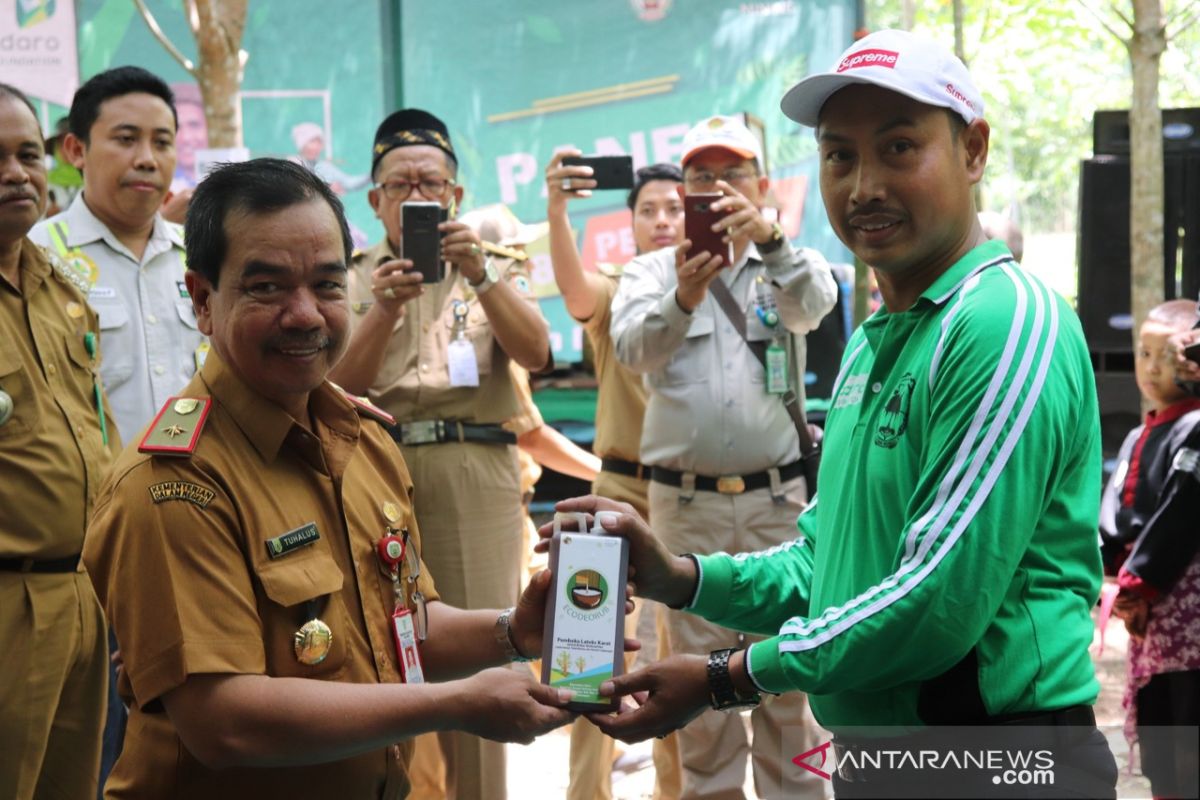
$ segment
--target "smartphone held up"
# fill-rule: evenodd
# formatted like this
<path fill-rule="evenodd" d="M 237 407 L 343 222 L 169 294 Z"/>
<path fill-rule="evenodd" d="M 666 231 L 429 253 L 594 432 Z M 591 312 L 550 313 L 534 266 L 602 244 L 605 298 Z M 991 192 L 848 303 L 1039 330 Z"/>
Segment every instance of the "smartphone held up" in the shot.
<path fill-rule="evenodd" d="M 632 157 L 627 155 L 615 155 L 611 156 L 567 156 L 562 159 L 562 166 L 589 166 L 593 172 L 591 179 L 597 183 L 593 190 L 630 189 L 634 186 L 634 174 Z"/>
<path fill-rule="evenodd" d="M 724 196 L 719 193 L 685 194 L 684 201 L 685 225 L 685 236 L 692 244 L 686 256 L 689 260 L 705 251 L 715 256 L 722 256 L 722 267 L 732 266 L 733 261 L 733 243 L 723 241 L 724 233 L 720 228 L 714 231 L 713 227 L 725 217 L 727 212 L 712 209 L 712 205 Z"/>
<path fill-rule="evenodd" d="M 413 262 L 413 270 L 422 275 L 422 283 L 438 283 L 445 279 L 447 272 L 441 253 L 441 233 L 438 228 L 439 223 L 448 220 L 448 211 L 437 202 L 406 202 L 401 207 L 401 222 L 403 231 L 401 257 Z"/>

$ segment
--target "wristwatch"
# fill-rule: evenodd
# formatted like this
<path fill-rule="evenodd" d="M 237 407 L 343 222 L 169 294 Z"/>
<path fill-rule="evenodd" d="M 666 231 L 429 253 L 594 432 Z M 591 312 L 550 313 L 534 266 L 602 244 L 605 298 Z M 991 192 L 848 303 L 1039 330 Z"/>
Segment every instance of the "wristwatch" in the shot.
<path fill-rule="evenodd" d="M 495 639 L 510 662 L 529 662 L 535 659 L 520 654 L 512 639 L 510 618 L 516 608 L 510 607 L 501 612 L 497 619 L 493 629 Z"/>
<path fill-rule="evenodd" d="M 731 711 L 757 707 L 761 701 L 761 695 L 757 692 L 743 694 L 737 691 L 729 672 L 729 662 L 732 655 L 739 651 L 734 648 L 711 651 L 707 665 L 707 676 L 710 694 L 710 705 L 714 710 Z"/>
<path fill-rule="evenodd" d="M 767 242 L 756 245 L 760 255 L 765 255 L 774 252 L 783 246 L 786 239 L 783 229 L 778 222 L 772 224 L 772 233 L 771 237 Z"/>
<path fill-rule="evenodd" d="M 468 284 L 477 296 L 482 296 L 499 282 L 499 274 L 491 258 L 486 259 L 483 279 L 477 283 L 468 282 Z"/>

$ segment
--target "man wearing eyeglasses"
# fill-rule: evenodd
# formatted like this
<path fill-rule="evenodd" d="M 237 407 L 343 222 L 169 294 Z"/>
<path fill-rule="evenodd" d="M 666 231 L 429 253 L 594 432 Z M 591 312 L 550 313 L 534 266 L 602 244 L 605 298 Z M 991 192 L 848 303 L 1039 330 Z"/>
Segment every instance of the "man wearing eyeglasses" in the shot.
<path fill-rule="evenodd" d="M 454 216 L 464 191 L 457 178 L 458 161 L 445 123 L 427 111 L 406 108 L 385 118 L 375 136 L 369 199 L 387 234 L 379 244 L 353 257 L 349 278 L 352 335 L 348 349 L 329 377 L 353 393 L 364 395 L 397 419 L 392 431 L 413 476 L 415 507 L 426 544 L 422 557 L 436 576 L 442 600 L 464 609 L 512 606 L 518 592 L 523 516 L 515 435 L 500 426 L 520 410 L 507 366 L 511 360 L 531 371 L 541 371 L 550 361 L 548 330 L 531 293 L 527 268 L 518 262 L 490 260 L 476 233 Z M 419 740 L 413 768 L 413 799 L 447 796 L 459 800 L 504 798 L 504 746 L 460 733 L 440 734 L 440 749 L 447 765 L 446 788 L 442 789 L 434 734 Z M 440 225 L 442 256 L 449 265 L 444 280 L 427 284 L 403 255 L 402 205 L 412 202 L 438 202 L 450 217 Z"/>
<path fill-rule="evenodd" d="M 724 231 L 723 242 L 732 244 L 732 267 L 725 267 L 715 253 L 702 252 L 688 259 L 690 242 L 638 256 L 626 266 L 612 309 L 611 328 L 618 360 L 645 375 L 649 393 L 641 443 L 641 462 L 652 467 L 648 506 L 657 531 L 672 552 L 747 552 L 782 544 L 807 499 L 797 433 L 778 393 L 790 388 L 803 398 L 804 337 L 834 305 L 837 290 L 828 264 L 817 251 L 794 248 L 762 211 L 769 184 L 758 139 L 737 117 L 715 116 L 699 123 L 684 136 L 683 187 L 688 194 L 715 193 L 712 210 L 726 214 L 713 227 Z M 748 743 L 741 716 L 709 711 L 678 732 L 683 766 L 683 798 L 742 798 Z M 807 728 L 816 746 L 816 731 L 803 694 L 767 698 L 752 714 L 754 777 L 761 797 L 822 797 L 824 789 L 814 774 L 811 781 L 785 780 L 780 759 L 782 727 Z M 679 611 L 667 611 L 667 632 L 672 652 L 704 654 L 756 640 Z M 764 344 L 786 363 L 786 374 L 769 377 L 709 291 L 715 281 L 722 281 L 745 317 L 747 338 Z"/>

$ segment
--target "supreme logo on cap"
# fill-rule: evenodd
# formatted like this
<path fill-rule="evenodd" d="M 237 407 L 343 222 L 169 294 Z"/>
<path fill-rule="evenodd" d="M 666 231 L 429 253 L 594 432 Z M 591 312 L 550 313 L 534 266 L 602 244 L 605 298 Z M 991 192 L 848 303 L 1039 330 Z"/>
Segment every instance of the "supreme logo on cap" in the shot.
<path fill-rule="evenodd" d="M 979 113 L 975 104 L 969 99 L 951 83 L 947 83 L 945 87 L 946 93 L 956 100 L 962 103 L 968 107 L 973 111 Z"/>
<path fill-rule="evenodd" d="M 866 49 L 847 56 L 839 63 L 836 72 L 841 73 L 852 69 L 864 67 L 885 67 L 890 69 L 894 68 L 899 56 L 899 52 L 880 49 Z"/>

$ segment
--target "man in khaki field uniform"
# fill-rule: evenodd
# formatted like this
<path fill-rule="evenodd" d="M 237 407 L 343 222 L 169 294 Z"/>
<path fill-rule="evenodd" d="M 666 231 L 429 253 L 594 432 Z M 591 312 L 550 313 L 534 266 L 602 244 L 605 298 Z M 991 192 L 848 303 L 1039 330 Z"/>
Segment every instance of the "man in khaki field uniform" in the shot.
<path fill-rule="evenodd" d="M 139 445 L 122 453 L 99 499 L 84 556 L 121 644 L 125 667 L 120 689 L 132 708 L 124 750 L 107 784 L 107 797 L 240 798 L 287 797 L 404 798 L 408 792 L 407 766 L 414 734 L 454 728 L 495 739 L 525 741 L 568 720 L 563 694 L 537 684 L 527 673 L 503 668 L 452 680 L 539 651 L 548 572 L 535 577 L 517 609 L 467 612 L 441 602 L 425 563 L 409 472 L 384 428 L 390 417 L 325 380 L 346 346 L 350 318 L 346 285 L 351 236 L 339 200 L 322 180 L 301 166 L 278 159 L 259 159 L 218 168 L 197 188 L 187 216 L 188 288 L 202 329 L 214 346 L 206 364 L 179 397 L 169 399 Z M 424 632 L 418 655 L 427 684 L 399 666 Z M 392 637 L 407 622 L 408 646 Z"/>
<path fill-rule="evenodd" d="M 365 395 L 398 420 L 393 430 L 417 487 L 413 500 L 427 542 L 423 554 L 437 578 L 445 601 L 467 609 L 511 605 L 518 593 L 522 512 L 515 436 L 500 426 L 519 411 L 507 366 L 510 358 L 529 370 L 542 370 L 550 359 L 548 329 L 532 297 L 526 268 L 513 262 L 497 263 L 486 257 L 476 233 L 457 219 L 441 223 L 441 253 L 448 265 L 444 280 L 425 284 L 402 253 L 401 205 L 406 201 L 436 202 L 449 211 L 455 210 L 464 190 L 456 181 L 457 163 L 445 124 L 428 112 L 411 109 L 395 112 L 380 125 L 375 137 L 370 201 L 385 229 L 385 240 L 354 258 L 350 276 L 352 343 L 330 377 L 350 391 Z M 447 796 L 459 800 L 502 800 L 506 792 L 504 747 L 460 734 L 443 734 L 439 739 L 446 764 L 446 788 L 440 788 L 440 767 L 425 760 L 421 752 L 435 752 L 427 739 L 414 764 L 414 798 Z"/>
<path fill-rule="evenodd" d="M 592 483 L 592 493 L 629 503 L 648 520 L 649 468 L 640 464 L 639 451 L 647 394 L 640 376 L 617 361 L 610 332 L 611 306 L 620 281 L 621 269 L 602 264 L 598 273 L 585 273 L 573 238 L 566 206 L 571 197 L 588 197 L 594 184 L 588 167 L 561 165 L 562 158 L 582 153 L 564 149 L 555 155 L 546 169 L 552 265 L 569 314 L 582 324 L 591 342 L 598 389 L 593 451 L 602 458 L 602 470 Z M 637 253 L 644 253 L 679 244 L 684 234 L 683 206 L 676 190 L 684 180 L 678 166 L 658 164 L 640 169 L 628 198 Z M 567 800 L 611 800 L 611 774 L 615 743 L 584 718 L 572 725 L 570 780 Z M 677 737 L 673 734 L 652 744 L 656 775 L 654 797 L 669 800 L 681 795 L 680 757 Z M 671 654 L 661 614 L 656 614 L 659 660 Z M 627 670 L 634 659 L 626 656 Z"/>
<path fill-rule="evenodd" d="M 71 270 L 25 236 L 46 208 L 47 182 L 43 140 L 33 108 L 18 90 L 0 83 L 0 476 L 0 641 L 4 646 L 0 703 L 0 795 L 6 798 L 93 797 L 96 792 L 107 677 L 106 626 L 89 578 L 79 566 L 87 518 L 119 439 L 107 405 L 97 409 L 98 322 Z"/>
<path fill-rule="evenodd" d="M 648 396 L 640 450 L 642 461 L 651 467 L 649 503 L 656 532 L 673 552 L 751 552 L 782 543 L 807 499 L 797 433 L 778 393 L 789 389 L 803 398 L 804 334 L 816 327 L 834 305 L 837 288 L 826 260 L 816 251 L 793 248 L 778 223 L 771 224 L 762 212 L 769 186 L 758 138 L 736 117 L 714 116 L 694 126 L 683 139 L 682 171 L 687 194 L 720 193 L 711 203 L 729 258 L 725 265 L 715 252 L 685 260 L 690 243 L 639 255 L 626 266 L 612 308 L 611 332 L 618 360 L 646 376 Z M 759 797 L 823 797 L 825 787 L 816 775 L 785 776 L 780 755 L 783 727 L 791 727 L 816 747 L 817 729 L 802 694 L 768 698 L 751 712 L 752 748 L 741 717 L 714 711 L 703 713 L 678 732 L 683 768 L 683 798 L 741 800 L 749 756 Z M 705 653 L 734 645 L 742 635 L 676 609 L 665 612 L 673 653 Z M 711 293 L 718 281 L 743 316 L 748 338 L 775 349 L 785 368 L 768 375 Z"/>

